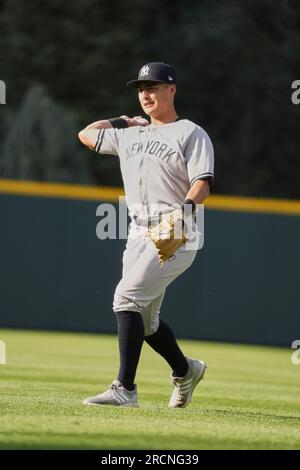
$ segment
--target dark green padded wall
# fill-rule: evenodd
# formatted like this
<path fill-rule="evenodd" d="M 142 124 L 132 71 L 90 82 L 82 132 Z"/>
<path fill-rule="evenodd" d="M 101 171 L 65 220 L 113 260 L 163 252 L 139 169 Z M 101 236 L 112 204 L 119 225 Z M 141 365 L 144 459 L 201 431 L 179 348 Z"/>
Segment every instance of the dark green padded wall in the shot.
<path fill-rule="evenodd" d="M 299 304 L 300 232 L 300 217 L 281 215 L 206 210 L 205 221 L 205 243 L 191 268 L 172 284 L 167 291 L 161 314 L 173 327 L 179 337 L 280 345 L 288 345 L 299 336 L 300 326 Z M 49 198 L 0 195 L 0 245 L 1 249 L 0 272 L 0 327 L 53 329 L 101 332 L 115 332 L 114 315 L 111 308 L 114 288 L 121 275 L 121 261 L 125 240 L 98 240 L 96 236 L 96 209 L 100 202 Z"/>

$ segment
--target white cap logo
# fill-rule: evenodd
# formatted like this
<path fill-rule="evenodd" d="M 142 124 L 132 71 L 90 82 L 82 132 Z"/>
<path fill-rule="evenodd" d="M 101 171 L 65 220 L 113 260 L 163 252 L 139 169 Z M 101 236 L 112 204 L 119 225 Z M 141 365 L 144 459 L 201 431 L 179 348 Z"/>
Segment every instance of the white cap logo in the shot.
<path fill-rule="evenodd" d="M 148 75 L 149 71 L 149 66 L 143 66 L 142 70 L 141 68 L 140 76 L 144 77 Z"/>

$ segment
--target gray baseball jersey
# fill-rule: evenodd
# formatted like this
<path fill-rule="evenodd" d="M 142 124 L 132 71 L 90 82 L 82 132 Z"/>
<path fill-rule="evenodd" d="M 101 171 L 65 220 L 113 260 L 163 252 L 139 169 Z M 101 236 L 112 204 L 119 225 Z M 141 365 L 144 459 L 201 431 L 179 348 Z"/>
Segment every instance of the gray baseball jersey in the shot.
<path fill-rule="evenodd" d="M 103 154 L 110 154 L 119 156 L 127 203 L 130 215 L 141 217 L 157 215 L 161 212 L 166 212 L 176 205 L 181 206 L 191 185 L 198 179 L 213 178 L 214 164 L 213 148 L 210 139 L 204 130 L 189 120 L 180 120 L 175 122 L 161 125 L 135 126 L 124 129 L 104 129 L 100 130 L 95 148 L 96 152 Z"/>
<path fill-rule="evenodd" d="M 180 120 L 175 122 L 156 126 L 150 125 L 146 127 L 136 126 L 124 129 L 101 129 L 94 149 L 99 153 L 119 156 L 127 203 L 132 220 L 124 253 L 122 278 L 115 291 L 113 306 L 114 312 L 127 310 L 140 312 L 143 318 L 146 336 L 154 333 L 158 329 L 160 308 L 167 286 L 191 265 L 196 255 L 196 249 L 187 249 L 188 242 L 176 252 L 175 256 L 161 266 L 153 243 L 145 237 L 146 226 L 137 232 L 134 228 L 136 223 L 135 218 L 153 217 L 182 205 L 192 184 L 199 179 L 213 178 L 214 164 L 213 148 L 210 139 L 204 130 L 189 120 Z"/>

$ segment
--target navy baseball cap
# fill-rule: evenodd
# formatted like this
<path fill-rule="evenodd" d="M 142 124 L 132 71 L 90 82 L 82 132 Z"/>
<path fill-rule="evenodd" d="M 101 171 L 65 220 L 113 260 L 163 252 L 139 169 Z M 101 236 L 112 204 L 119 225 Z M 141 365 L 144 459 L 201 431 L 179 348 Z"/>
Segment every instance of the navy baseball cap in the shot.
<path fill-rule="evenodd" d="M 176 84 L 176 74 L 175 70 L 171 65 L 160 62 L 152 62 L 144 65 L 139 71 L 138 78 L 134 80 L 127 82 L 127 86 L 132 87 L 137 87 L 140 82 L 150 81 L 160 83 Z"/>

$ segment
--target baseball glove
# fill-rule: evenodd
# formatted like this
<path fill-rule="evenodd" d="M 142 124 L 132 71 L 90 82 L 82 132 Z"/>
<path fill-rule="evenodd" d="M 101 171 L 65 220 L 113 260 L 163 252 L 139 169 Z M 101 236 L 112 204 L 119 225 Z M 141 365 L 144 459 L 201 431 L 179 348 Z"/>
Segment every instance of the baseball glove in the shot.
<path fill-rule="evenodd" d="M 146 237 L 152 241 L 157 249 L 159 259 L 161 266 L 166 261 L 172 258 L 177 250 L 184 245 L 188 238 L 185 232 L 185 226 L 183 218 L 183 213 L 182 209 L 178 209 L 162 216 L 160 223 L 150 227 L 148 230 Z"/>

